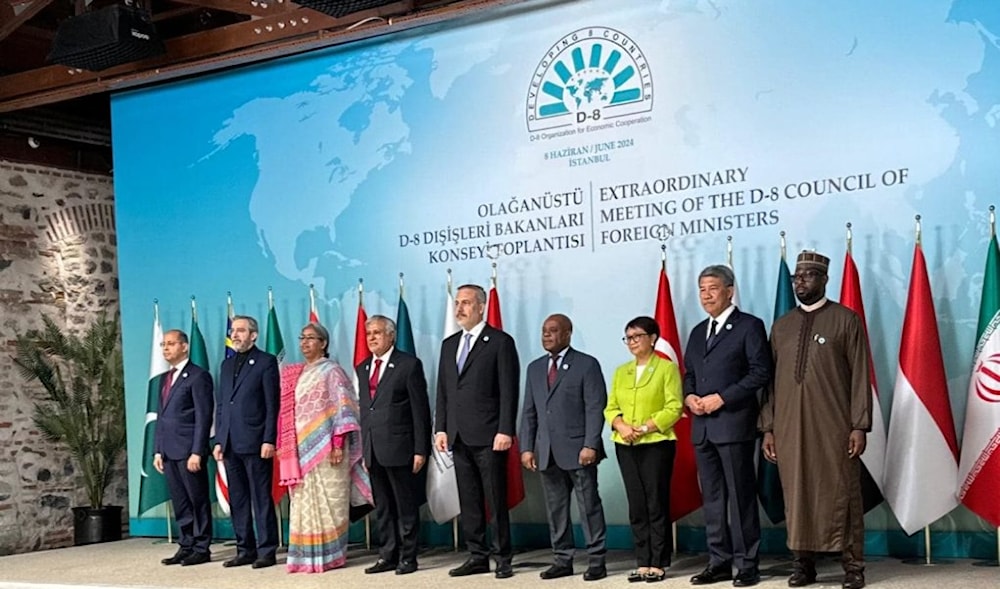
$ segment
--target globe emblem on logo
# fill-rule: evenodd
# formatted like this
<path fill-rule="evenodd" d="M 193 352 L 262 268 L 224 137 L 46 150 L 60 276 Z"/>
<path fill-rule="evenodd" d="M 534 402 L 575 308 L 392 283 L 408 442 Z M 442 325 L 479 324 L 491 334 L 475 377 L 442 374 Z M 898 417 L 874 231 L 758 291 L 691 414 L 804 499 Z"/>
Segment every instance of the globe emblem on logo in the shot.
<path fill-rule="evenodd" d="M 601 121 L 647 112 L 652 109 L 652 76 L 645 55 L 635 41 L 620 31 L 605 27 L 589 27 L 572 32 L 556 42 L 539 62 L 529 86 L 527 105 L 527 120 L 529 132 Z"/>
<path fill-rule="evenodd" d="M 985 359 L 977 364 L 974 373 L 976 394 L 983 400 L 987 402 L 994 403 L 1000 402 L 1000 353 L 993 353 Z"/>

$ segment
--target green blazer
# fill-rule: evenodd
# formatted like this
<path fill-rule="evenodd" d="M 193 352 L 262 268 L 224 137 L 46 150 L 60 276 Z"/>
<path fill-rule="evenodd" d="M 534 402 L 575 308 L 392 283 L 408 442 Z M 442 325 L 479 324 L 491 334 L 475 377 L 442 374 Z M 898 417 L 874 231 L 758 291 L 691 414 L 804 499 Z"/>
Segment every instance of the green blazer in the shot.
<path fill-rule="evenodd" d="M 627 423 L 638 427 L 651 418 L 659 431 L 643 435 L 635 444 L 645 444 L 677 439 L 672 426 L 680 419 L 683 410 L 682 389 L 682 382 L 678 366 L 673 362 L 654 354 L 644 369 L 640 379 L 636 382 L 637 365 L 635 359 L 620 366 L 615 370 L 608 397 L 608 403 L 604 413 L 606 421 L 610 425 L 618 415 Z M 626 444 L 613 426 L 611 440 L 619 444 Z"/>

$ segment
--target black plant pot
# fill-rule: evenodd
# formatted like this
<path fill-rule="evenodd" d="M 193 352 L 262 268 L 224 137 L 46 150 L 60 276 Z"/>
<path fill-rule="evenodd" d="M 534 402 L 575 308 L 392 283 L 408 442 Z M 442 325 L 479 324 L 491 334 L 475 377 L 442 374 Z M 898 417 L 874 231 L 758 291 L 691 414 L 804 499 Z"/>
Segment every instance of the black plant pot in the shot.
<path fill-rule="evenodd" d="M 74 519 L 74 545 L 82 545 L 112 541 L 121 540 L 121 524 L 122 506 L 106 506 L 101 508 L 77 507 L 72 508 Z"/>

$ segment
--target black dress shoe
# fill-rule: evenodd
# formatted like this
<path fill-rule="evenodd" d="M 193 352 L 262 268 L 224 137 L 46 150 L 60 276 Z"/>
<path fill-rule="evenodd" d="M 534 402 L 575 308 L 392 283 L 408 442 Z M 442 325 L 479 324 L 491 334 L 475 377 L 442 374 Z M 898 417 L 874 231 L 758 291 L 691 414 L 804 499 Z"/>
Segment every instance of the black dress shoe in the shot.
<path fill-rule="evenodd" d="M 418 570 L 418 566 L 416 561 L 407 561 L 405 560 L 400 562 L 395 571 L 395 575 L 403 575 L 412 573 Z"/>
<path fill-rule="evenodd" d="M 638 570 L 633 570 L 629 572 L 627 577 L 627 581 L 631 583 L 638 582 L 643 582 L 645 579 L 645 573 Z"/>
<path fill-rule="evenodd" d="M 223 562 L 223 567 L 234 567 L 250 565 L 254 564 L 256 560 L 256 556 L 247 554 L 239 554 L 235 557 Z"/>
<path fill-rule="evenodd" d="M 690 583 L 694 585 L 701 585 L 712 584 L 718 582 L 731 580 L 733 578 L 731 565 L 727 563 L 718 565 L 709 565 L 701 572 L 695 575 L 690 578 Z"/>
<path fill-rule="evenodd" d="M 556 564 L 539 573 L 540 579 L 547 580 L 571 576 L 574 574 L 572 565 L 566 565 Z"/>
<path fill-rule="evenodd" d="M 788 579 L 788 587 L 803 587 L 815 583 L 816 579 L 816 574 L 815 570 L 808 570 L 796 569 Z"/>
<path fill-rule="evenodd" d="M 495 573 L 495 579 L 505 579 L 513 577 L 514 574 L 511 563 L 502 563 L 497 565 Z"/>
<path fill-rule="evenodd" d="M 661 571 L 651 570 L 645 574 L 644 578 L 645 582 L 650 583 L 662 582 L 665 578 L 665 572 Z"/>
<path fill-rule="evenodd" d="M 469 559 L 458 567 L 453 569 L 449 570 L 448 575 L 454 577 L 458 577 L 486 573 L 490 572 L 489 562 L 484 560 L 479 560 Z"/>
<path fill-rule="evenodd" d="M 191 566 L 210 562 L 211 558 L 210 553 L 204 552 L 194 552 L 182 560 L 180 564 L 183 566 Z"/>
<path fill-rule="evenodd" d="M 397 570 L 397 563 L 393 563 L 381 558 L 379 558 L 373 565 L 364 569 L 364 574 L 374 574 Z"/>
<path fill-rule="evenodd" d="M 863 572 L 851 571 L 846 573 L 842 587 L 845 589 L 862 589 L 866 585 Z"/>
<path fill-rule="evenodd" d="M 255 560 L 252 565 L 252 569 L 257 569 L 270 567 L 276 565 L 276 559 L 273 555 L 269 557 L 261 557 Z"/>
<path fill-rule="evenodd" d="M 183 560 L 192 554 L 191 552 L 181 549 L 176 552 L 172 557 L 162 559 L 161 562 L 164 565 L 174 565 L 181 564 Z"/>
<path fill-rule="evenodd" d="M 739 571 L 733 581 L 733 585 L 736 587 L 748 587 L 757 585 L 761 581 L 759 570 L 756 568 L 747 568 Z"/>
<path fill-rule="evenodd" d="M 595 566 L 587 569 L 583 576 L 583 581 L 594 581 L 603 579 L 607 577 L 607 570 L 605 566 Z"/>

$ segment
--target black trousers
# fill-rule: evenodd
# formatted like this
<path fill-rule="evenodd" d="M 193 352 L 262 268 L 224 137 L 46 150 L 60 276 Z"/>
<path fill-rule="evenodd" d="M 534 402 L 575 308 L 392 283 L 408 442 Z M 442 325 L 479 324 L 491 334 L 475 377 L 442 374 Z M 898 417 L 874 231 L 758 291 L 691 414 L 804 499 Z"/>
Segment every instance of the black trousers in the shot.
<path fill-rule="evenodd" d="M 163 459 L 164 472 L 179 531 L 178 544 L 181 550 L 187 552 L 208 554 L 212 536 L 212 517 L 209 496 L 209 484 L 205 460 L 203 457 L 201 470 L 193 473 L 187 470 L 187 459 L 179 460 Z"/>
<path fill-rule="evenodd" d="M 677 442 L 664 441 L 655 443 L 631 445 L 615 444 L 616 452 L 626 492 L 630 525 L 632 533 L 637 566 L 662 568 L 670 566 L 673 543 L 669 519 L 670 483 Z"/>
<path fill-rule="evenodd" d="M 255 556 L 259 558 L 274 558 L 277 549 L 278 539 L 276 513 L 271 494 L 271 487 L 273 472 L 273 459 L 262 459 L 259 454 L 247 454 L 227 453 L 224 458 L 224 462 L 228 479 L 232 523 L 239 555 Z M 256 535 L 253 529 L 256 522 Z"/>
<path fill-rule="evenodd" d="M 492 552 L 499 564 L 510 564 L 512 557 L 508 508 L 506 504 L 507 484 L 506 467 L 508 452 L 494 452 L 491 446 L 468 446 L 460 438 L 455 440 L 453 447 L 453 457 L 458 487 L 462 528 L 472 559 L 486 561 Z M 490 547 L 486 544 L 487 506 L 493 516 L 494 537 Z"/>
<path fill-rule="evenodd" d="M 754 458 L 757 443 L 753 440 L 723 444 L 715 444 L 707 440 L 695 446 L 695 454 L 701 488 L 710 566 L 722 566 L 730 563 L 740 570 L 757 568 L 761 532 L 758 512 Z"/>
<path fill-rule="evenodd" d="M 419 487 L 422 478 L 412 472 L 412 465 L 387 467 L 380 464 L 373 454 L 371 462 L 368 466 L 375 506 L 375 521 L 379 544 L 379 557 L 391 563 L 402 561 L 416 561 L 418 548 L 419 520 L 419 502 L 423 495 Z"/>

